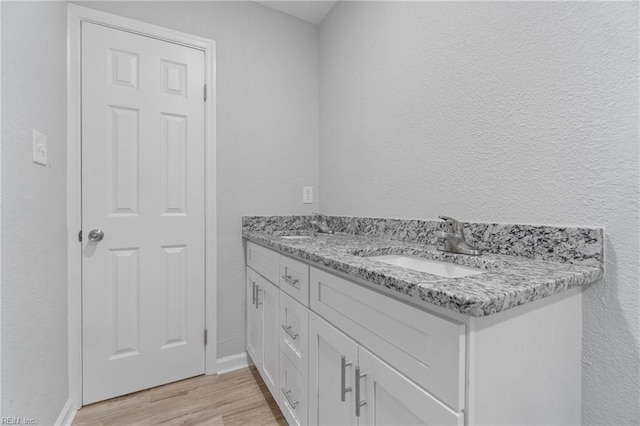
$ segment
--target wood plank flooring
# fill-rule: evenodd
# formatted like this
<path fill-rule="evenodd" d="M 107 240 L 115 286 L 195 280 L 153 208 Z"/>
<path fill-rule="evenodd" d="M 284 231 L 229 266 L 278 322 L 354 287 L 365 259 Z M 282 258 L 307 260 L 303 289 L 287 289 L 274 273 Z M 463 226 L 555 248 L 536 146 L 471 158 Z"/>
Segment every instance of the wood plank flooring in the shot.
<path fill-rule="evenodd" d="M 77 413 L 73 422 L 75 426 L 138 425 L 206 425 L 217 426 L 248 425 L 287 425 L 286 421 L 254 366 L 243 369 L 221 375 L 200 376 L 82 407 Z"/>

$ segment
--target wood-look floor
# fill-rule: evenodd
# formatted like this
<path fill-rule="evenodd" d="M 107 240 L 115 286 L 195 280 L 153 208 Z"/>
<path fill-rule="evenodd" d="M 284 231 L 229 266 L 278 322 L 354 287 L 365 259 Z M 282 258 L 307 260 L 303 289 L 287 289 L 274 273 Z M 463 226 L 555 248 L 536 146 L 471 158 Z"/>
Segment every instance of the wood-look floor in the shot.
<path fill-rule="evenodd" d="M 200 376 L 82 407 L 77 413 L 73 422 L 75 426 L 124 425 L 209 425 L 213 426 L 248 425 L 287 425 L 286 421 L 254 366 L 243 369 L 221 375 Z"/>

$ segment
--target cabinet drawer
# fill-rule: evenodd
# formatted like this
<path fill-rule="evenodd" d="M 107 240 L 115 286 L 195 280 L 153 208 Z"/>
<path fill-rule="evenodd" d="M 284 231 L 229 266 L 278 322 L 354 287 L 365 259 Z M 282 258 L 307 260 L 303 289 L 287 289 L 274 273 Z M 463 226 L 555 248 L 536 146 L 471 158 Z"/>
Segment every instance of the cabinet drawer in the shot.
<path fill-rule="evenodd" d="M 273 283 L 278 285 L 279 281 L 278 277 L 279 273 L 279 254 L 276 252 L 258 245 L 251 242 L 247 242 L 246 251 L 246 259 L 247 265 Z"/>
<path fill-rule="evenodd" d="M 280 380 L 281 388 L 278 396 L 279 404 L 285 417 L 290 425 L 306 425 L 308 422 L 308 383 L 286 357 L 281 357 L 280 374 Z"/>
<path fill-rule="evenodd" d="M 302 375 L 306 380 L 308 377 L 308 308 L 303 306 L 287 294 L 281 292 L 280 301 L 280 322 L 281 326 L 280 335 L 280 349 L 283 353 Z"/>
<path fill-rule="evenodd" d="M 309 266 L 303 263 L 285 256 L 280 256 L 280 288 L 304 305 L 308 307 L 309 283 Z"/>
<path fill-rule="evenodd" d="M 358 336 L 358 342 L 440 399 L 456 411 L 464 409 L 465 369 L 465 326 L 411 306 L 354 283 L 312 267 L 310 273 L 310 307 L 349 336 Z"/>

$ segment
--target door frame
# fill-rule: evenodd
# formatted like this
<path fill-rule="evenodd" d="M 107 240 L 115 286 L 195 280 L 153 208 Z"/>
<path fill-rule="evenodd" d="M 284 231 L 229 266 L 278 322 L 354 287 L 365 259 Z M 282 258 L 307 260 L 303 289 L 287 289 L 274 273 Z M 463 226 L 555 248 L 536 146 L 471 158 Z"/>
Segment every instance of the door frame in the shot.
<path fill-rule="evenodd" d="M 201 50 L 205 56 L 205 76 L 207 87 L 207 99 L 205 103 L 205 293 L 205 325 L 208 335 L 205 351 L 205 374 L 217 374 L 217 263 L 216 178 L 216 134 L 215 41 L 93 9 L 72 4 L 67 4 L 67 40 L 68 44 L 67 71 L 67 208 L 68 304 L 68 345 L 69 397 L 75 410 L 82 407 L 82 246 L 78 240 L 78 233 L 81 229 L 81 46 L 81 22 L 89 22 Z"/>

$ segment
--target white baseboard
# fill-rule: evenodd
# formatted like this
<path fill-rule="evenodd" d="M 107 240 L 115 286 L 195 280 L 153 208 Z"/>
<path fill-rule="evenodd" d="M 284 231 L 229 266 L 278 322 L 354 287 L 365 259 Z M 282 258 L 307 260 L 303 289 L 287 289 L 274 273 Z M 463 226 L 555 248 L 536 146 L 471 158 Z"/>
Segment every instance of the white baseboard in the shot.
<path fill-rule="evenodd" d="M 241 353 L 217 359 L 217 374 L 222 374 L 233 371 L 239 369 L 247 367 L 252 363 L 246 352 Z"/>
<path fill-rule="evenodd" d="M 69 426 L 71 425 L 77 411 L 73 407 L 72 399 L 68 399 L 63 407 L 61 412 L 55 422 L 55 426 Z"/>

